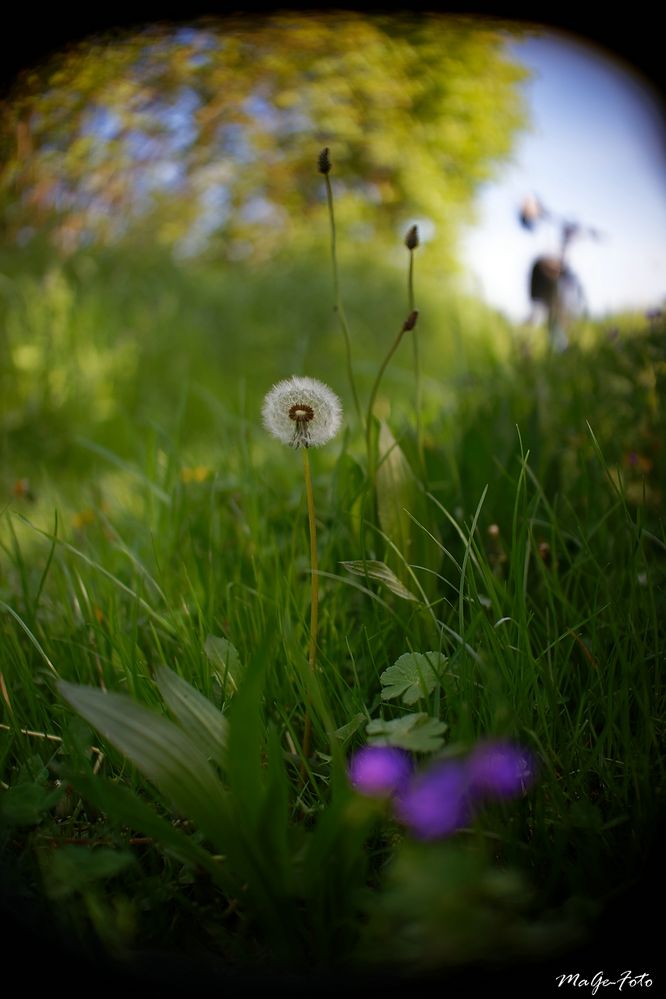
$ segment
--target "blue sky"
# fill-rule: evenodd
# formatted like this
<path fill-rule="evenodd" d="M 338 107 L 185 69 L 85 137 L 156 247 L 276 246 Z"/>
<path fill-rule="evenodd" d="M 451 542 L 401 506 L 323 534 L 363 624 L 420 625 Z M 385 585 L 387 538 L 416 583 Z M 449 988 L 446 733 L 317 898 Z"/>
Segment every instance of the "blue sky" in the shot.
<path fill-rule="evenodd" d="M 465 234 L 463 250 L 471 288 L 515 320 L 525 319 L 530 308 L 526 281 L 532 260 L 541 253 L 557 251 L 559 233 L 556 226 L 543 221 L 533 233 L 519 226 L 518 209 L 525 195 L 535 194 L 552 212 L 603 231 L 603 240 L 581 239 L 570 247 L 569 260 L 584 286 L 590 312 L 598 316 L 625 308 L 647 308 L 666 305 L 666 134 L 658 96 L 638 74 L 606 52 L 572 36 L 549 33 L 509 43 L 514 57 L 533 71 L 525 89 L 532 114 L 532 130 L 518 141 L 512 163 L 504 168 L 498 180 L 481 191 L 478 200 L 479 223 Z"/>

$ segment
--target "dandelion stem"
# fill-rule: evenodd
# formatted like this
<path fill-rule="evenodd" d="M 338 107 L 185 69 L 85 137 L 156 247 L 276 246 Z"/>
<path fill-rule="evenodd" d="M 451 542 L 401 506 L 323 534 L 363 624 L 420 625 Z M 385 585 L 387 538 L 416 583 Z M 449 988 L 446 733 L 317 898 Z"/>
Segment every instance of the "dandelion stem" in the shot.
<path fill-rule="evenodd" d="M 317 651 L 318 611 L 318 575 L 317 542 L 314 498 L 309 458 L 309 452 L 307 447 L 302 447 L 303 456 L 309 526 L 310 548 L 311 578 L 311 598 L 310 631 L 308 654 L 308 659 L 310 675 L 314 675 Z M 306 761 L 310 754 L 311 733 L 312 729 L 308 698 L 305 716 L 303 743 L 303 756 Z"/>
<path fill-rule="evenodd" d="M 329 175 L 327 172 L 324 176 L 326 187 L 331 233 L 331 251 L 334 291 L 334 311 L 336 312 L 345 343 L 347 370 L 353 398 L 359 422 L 362 426 L 362 415 L 353 373 L 351 354 L 351 346 L 349 330 L 340 294 L 336 244 L 336 226 L 335 221 L 332 188 Z"/>
<path fill-rule="evenodd" d="M 369 402 L 366 426 L 366 442 L 368 454 L 368 472 L 371 485 L 374 485 L 375 471 L 375 459 L 374 450 L 372 446 L 372 416 L 376 398 L 383 375 L 402 338 L 404 331 L 404 327 L 399 333 L 384 360 L 379 370 L 372 389 Z"/>
<path fill-rule="evenodd" d="M 377 394 L 385 371 L 390 361 L 398 347 L 405 332 L 413 330 L 418 316 L 417 310 L 412 310 L 404 323 L 380 367 L 371 392 L 368 408 L 366 426 L 366 442 L 368 458 L 368 474 L 371 487 L 374 486 L 376 467 L 375 456 L 372 439 L 372 417 Z"/>
<path fill-rule="evenodd" d="M 413 335 L 413 349 L 415 384 L 415 397 L 417 449 L 418 456 L 422 471 L 425 475 L 425 464 L 423 444 L 422 416 L 421 412 L 422 404 L 421 374 L 419 352 L 419 336 Z M 414 265 L 414 248 L 409 247 L 408 293 L 408 305 L 410 313 L 415 310 L 413 277 Z"/>

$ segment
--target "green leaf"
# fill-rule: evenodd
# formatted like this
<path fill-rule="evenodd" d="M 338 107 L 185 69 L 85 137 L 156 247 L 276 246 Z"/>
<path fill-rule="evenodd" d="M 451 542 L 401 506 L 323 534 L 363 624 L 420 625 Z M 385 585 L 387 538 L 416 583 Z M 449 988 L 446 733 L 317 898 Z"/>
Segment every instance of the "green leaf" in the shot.
<path fill-rule="evenodd" d="M 438 652 L 417 653 L 409 652 L 399 657 L 396 662 L 381 674 L 380 679 L 383 688 L 381 696 L 384 701 L 401 696 L 403 703 L 411 705 L 433 692 L 439 683 L 439 671 L 446 658 Z"/>
<path fill-rule="evenodd" d="M 237 692 L 244 669 L 238 652 L 232 643 L 225 638 L 211 634 L 207 636 L 204 646 L 204 650 L 209 662 L 219 669 L 218 676 L 225 694 Z"/>
<path fill-rule="evenodd" d="M 219 764 L 223 764 L 226 751 L 228 728 L 227 721 L 219 710 L 205 697 L 171 669 L 163 665 L 156 669 L 156 682 L 164 700 L 179 723 L 202 752 Z"/>
<path fill-rule="evenodd" d="M 365 487 L 365 474 L 360 464 L 348 454 L 343 451 L 336 465 L 333 482 L 336 507 L 342 520 L 348 520 L 354 539 L 359 540 L 362 520 L 363 491 Z"/>
<path fill-rule="evenodd" d="M 220 887 L 228 888 L 229 877 L 219 863 L 210 854 L 189 837 L 156 812 L 154 808 L 142 801 L 129 787 L 101 778 L 76 773 L 68 775 L 68 781 L 85 800 L 90 802 L 101 811 L 139 834 L 153 838 L 162 848 L 180 861 L 206 870 Z"/>
<path fill-rule="evenodd" d="M 267 779 L 261 807 L 259 827 L 259 837 L 264 846 L 264 855 L 270 861 L 271 875 L 277 894 L 287 896 L 291 891 L 292 869 L 288 840 L 289 826 L 289 783 L 285 768 L 278 730 L 271 724 L 268 733 L 267 758 Z"/>
<path fill-rule="evenodd" d="M 104 692 L 94 687 L 80 686 L 60 681 L 57 686 L 65 700 L 138 768 L 173 804 L 182 814 L 192 820 L 210 840 L 223 850 L 228 803 L 226 795 L 210 764 L 200 749 L 185 732 L 174 723 L 136 703 L 125 695 Z"/>
<path fill-rule="evenodd" d="M 114 877 L 137 861 L 131 852 L 114 850 L 109 848 L 65 845 L 50 854 L 48 862 L 45 866 L 45 884 L 48 895 L 53 899 L 61 899 L 84 890 L 97 881 L 104 880 Z"/>
<path fill-rule="evenodd" d="M 378 515 L 381 527 L 385 535 L 394 543 L 405 558 L 409 560 L 413 525 L 406 511 L 413 508 L 417 494 L 416 481 L 405 456 L 387 425 L 382 421 L 379 436 L 379 461 L 376 478 Z"/>
<path fill-rule="evenodd" d="M 20 784 L 0 793 L 0 826 L 24 826 L 35 825 L 39 823 L 44 812 L 54 805 L 64 792 L 64 788 L 49 789 L 39 784 L 33 782 Z"/>
<path fill-rule="evenodd" d="M 342 452 L 336 464 L 333 483 L 336 500 L 340 509 L 347 512 L 362 495 L 365 485 L 365 475 L 361 465 L 347 453 Z"/>
<path fill-rule="evenodd" d="M 423 713 L 415 713 L 390 721 L 375 719 L 368 723 L 366 730 L 369 745 L 393 746 L 416 752 L 430 753 L 440 749 L 444 741 L 442 737 L 448 726 L 444 723 Z"/>
<path fill-rule="evenodd" d="M 352 737 L 361 726 L 366 719 L 366 714 L 362 712 L 357 712 L 349 722 L 335 730 L 334 735 L 344 744 Z"/>
<path fill-rule="evenodd" d="M 375 560 L 353 560 L 340 563 L 351 573 L 378 581 L 396 595 L 404 599 L 418 602 L 418 598 L 406 588 L 391 569 L 384 562 Z"/>
<path fill-rule="evenodd" d="M 42 758 L 38 753 L 32 753 L 27 756 L 19 767 L 16 779 L 13 786 L 16 788 L 24 784 L 28 784 L 45 785 L 48 781 L 49 775 L 48 768 L 46 767 Z"/>
<path fill-rule="evenodd" d="M 333 895 L 361 889 L 365 881 L 362 877 L 354 884 L 343 876 L 344 867 L 356 858 L 363 866 L 367 861 L 367 836 L 371 825 L 378 815 L 376 800 L 360 798 L 354 794 L 345 775 L 334 783 L 330 799 L 319 813 L 313 828 L 308 830 L 303 852 L 303 878 L 301 887 L 307 897 L 321 899 L 328 893 Z"/>
<path fill-rule="evenodd" d="M 228 851 L 233 868 L 241 873 L 247 885 L 245 897 L 251 900 L 256 917 L 275 940 L 277 949 L 285 954 L 293 953 L 298 946 L 294 933 L 300 917 L 289 887 L 292 878 L 289 839 L 290 796 L 288 778 L 283 765 L 283 755 L 277 731 L 269 726 L 266 747 L 266 726 L 263 716 L 263 699 L 267 667 L 273 657 L 272 650 L 274 640 L 272 634 L 260 642 L 250 661 L 239 692 L 229 709 L 229 749 L 227 771 L 235 818 L 234 849 Z"/>

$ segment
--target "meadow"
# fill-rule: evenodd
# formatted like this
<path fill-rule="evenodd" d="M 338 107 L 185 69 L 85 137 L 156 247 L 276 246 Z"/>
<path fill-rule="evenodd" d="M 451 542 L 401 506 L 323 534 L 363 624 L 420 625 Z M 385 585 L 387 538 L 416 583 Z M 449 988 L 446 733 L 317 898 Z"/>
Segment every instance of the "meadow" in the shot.
<path fill-rule="evenodd" d="M 550 353 L 544 329 L 513 326 L 428 264 L 428 246 L 416 248 L 411 291 L 406 247 L 340 246 L 338 312 L 325 231 L 260 265 L 180 261 L 154 250 L 82 249 L 63 258 L 35 245 L 2 252 L 2 509 L 0 580 L 0 819 L 7 902 L 16 920 L 75 953 L 131 970 L 143 954 L 170 955 L 224 969 L 439 976 L 456 969 L 554 959 L 597 938 L 638 883 L 653 876 L 663 799 L 665 549 L 664 318 L 635 315 L 576 322 L 566 352 Z M 367 744 L 403 750 L 418 772 L 466 757 L 491 740 L 521 748 L 534 765 L 528 787 L 490 800 L 442 836 L 423 837 L 395 813 L 390 796 L 372 796 L 349 780 L 349 760 Z M 295 374 L 321 379 L 343 400 L 342 428 L 325 447 L 291 450 L 262 427 L 262 401 L 272 385 Z M 302 451 L 309 457 L 315 506 L 318 596 L 314 598 Z M 376 374 L 415 304 L 419 320 L 403 333 L 378 385 Z M 316 660 L 311 653 L 313 599 L 318 601 Z M 340 317 L 341 304 L 348 329 L 353 387 Z"/>

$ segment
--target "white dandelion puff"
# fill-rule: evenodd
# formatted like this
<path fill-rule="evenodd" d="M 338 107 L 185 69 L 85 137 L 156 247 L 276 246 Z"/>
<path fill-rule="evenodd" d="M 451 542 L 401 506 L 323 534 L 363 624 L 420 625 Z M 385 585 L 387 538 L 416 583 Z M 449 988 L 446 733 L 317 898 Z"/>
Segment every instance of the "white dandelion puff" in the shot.
<path fill-rule="evenodd" d="M 340 428 L 342 419 L 342 407 L 339 399 L 327 385 L 313 378 L 293 376 L 276 384 L 265 397 L 262 411 L 264 427 L 274 436 L 284 443 L 296 448 L 321 446 L 333 438 Z"/>

